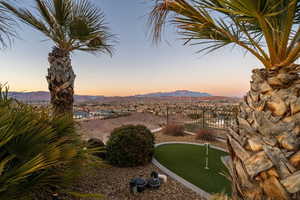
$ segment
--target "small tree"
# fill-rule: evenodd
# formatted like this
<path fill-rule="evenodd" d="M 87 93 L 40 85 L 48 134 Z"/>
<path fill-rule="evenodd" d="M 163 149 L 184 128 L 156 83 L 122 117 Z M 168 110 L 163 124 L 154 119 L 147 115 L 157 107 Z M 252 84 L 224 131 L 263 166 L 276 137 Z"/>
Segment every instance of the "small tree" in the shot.
<path fill-rule="evenodd" d="M 196 135 L 196 139 L 198 140 L 202 140 L 208 142 L 213 142 L 217 140 L 215 133 L 212 129 L 199 129 L 201 130 L 197 131 Z"/>
<path fill-rule="evenodd" d="M 163 134 L 171 136 L 183 136 L 185 135 L 184 130 L 184 126 L 176 124 L 169 124 L 165 126 L 162 131 L 163 133 Z"/>

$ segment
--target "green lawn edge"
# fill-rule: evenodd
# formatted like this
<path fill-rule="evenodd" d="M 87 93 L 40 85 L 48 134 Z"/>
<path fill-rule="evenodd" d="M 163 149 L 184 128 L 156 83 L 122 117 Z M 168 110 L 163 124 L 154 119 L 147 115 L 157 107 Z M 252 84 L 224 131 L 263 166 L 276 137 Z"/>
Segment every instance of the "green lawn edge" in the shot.
<path fill-rule="evenodd" d="M 206 157 L 206 147 L 204 146 L 189 144 L 167 144 L 156 147 L 154 156 L 157 161 L 164 166 L 179 176 L 203 190 L 211 194 L 224 192 L 230 195 L 231 193 L 231 185 L 229 180 L 219 173 L 228 173 L 227 169 L 221 161 L 221 157 L 229 155 L 227 153 L 216 149 L 210 148 L 209 151 L 208 164 L 209 170 L 205 169 Z"/>

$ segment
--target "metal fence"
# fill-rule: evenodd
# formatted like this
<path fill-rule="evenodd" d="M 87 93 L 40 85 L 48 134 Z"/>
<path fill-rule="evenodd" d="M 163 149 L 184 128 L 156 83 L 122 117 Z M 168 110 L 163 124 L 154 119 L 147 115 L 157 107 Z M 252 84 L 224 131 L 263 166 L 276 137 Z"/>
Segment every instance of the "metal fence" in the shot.
<path fill-rule="evenodd" d="M 186 130 L 191 131 L 195 131 L 202 128 L 222 129 L 224 130 L 230 127 L 235 123 L 238 111 L 238 106 L 203 106 L 201 107 L 167 107 L 166 118 L 167 124 L 173 124 L 171 123 L 181 124 L 185 126 Z"/>

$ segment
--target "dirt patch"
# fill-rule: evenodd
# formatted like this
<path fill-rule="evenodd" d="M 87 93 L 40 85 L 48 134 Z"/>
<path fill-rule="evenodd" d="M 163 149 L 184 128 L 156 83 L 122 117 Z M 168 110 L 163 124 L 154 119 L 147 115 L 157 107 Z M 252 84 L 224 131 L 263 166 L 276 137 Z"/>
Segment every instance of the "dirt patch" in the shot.
<path fill-rule="evenodd" d="M 84 121 L 79 122 L 79 129 L 83 139 L 87 140 L 90 138 L 98 138 L 105 142 L 106 142 L 111 133 L 113 129 L 119 127 L 123 125 L 133 124 L 136 125 L 140 124 L 145 126 L 150 129 L 155 129 L 159 128 L 164 122 L 166 120 L 162 117 L 156 116 L 152 114 L 148 113 L 133 113 L 133 114 L 129 116 L 111 119 L 102 120 L 98 119 L 94 120 Z"/>

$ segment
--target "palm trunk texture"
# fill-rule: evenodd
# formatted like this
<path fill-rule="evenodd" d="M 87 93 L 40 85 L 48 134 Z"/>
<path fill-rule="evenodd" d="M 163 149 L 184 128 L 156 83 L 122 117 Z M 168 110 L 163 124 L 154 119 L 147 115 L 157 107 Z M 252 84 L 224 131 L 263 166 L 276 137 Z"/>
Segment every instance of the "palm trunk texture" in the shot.
<path fill-rule="evenodd" d="M 227 164 L 232 178 L 233 196 L 234 200 L 293 200 L 300 199 L 300 153 L 299 148 L 300 126 L 300 87 L 299 66 L 294 66 L 290 68 L 282 68 L 278 70 L 257 69 L 253 70 L 251 88 L 240 105 L 240 111 L 238 116 L 236 125 L 230 128 L 227 141 L 231 159 Z"/>
<path fill-rule="evenodd" d="M 60 115 L 72 115 L 73 111 L 74 82 L 76 77 L 72 68 L 70 56 L 70 53 L 56 47 L 54 47 L 52 52 L 49 55 L 48 59 L 50 66 L 47 77 L 48 85 L 51 97 L 51 102 L 53 109 L 53 113 L 55 116 Z"/>

